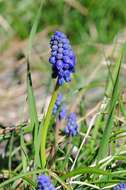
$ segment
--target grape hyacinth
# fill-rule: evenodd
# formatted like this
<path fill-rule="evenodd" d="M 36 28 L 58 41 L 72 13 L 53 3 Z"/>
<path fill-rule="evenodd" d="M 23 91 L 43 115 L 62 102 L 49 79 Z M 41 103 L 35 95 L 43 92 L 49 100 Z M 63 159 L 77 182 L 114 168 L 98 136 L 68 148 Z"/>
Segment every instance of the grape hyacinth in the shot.
<path fill-rule="evenodd" d="M 61 107 L 59 114 L 59 120 L 65 119 L 66 115 L 66 108 L 63 104 L 63 106 L 61 106 L 63 99 L 63 97 L 61 93 L 59 93 L 57 99 L 53 108 L 52 114 L 55 116 L 60 107 Z"/>
<path fill-rule="evenodd" d="M 52 65 L 52 77 L 54 78 L 58 78 L 58 85 L 60 86 L 65 82 L 70 82 L 71 80 L 71 74 L 75 72 L 75 63 L 76 65 L 75 55 L 69 41 L 67 37 L 63 32 L 57 31 L 56 31 L 53 36 L 52 36 L 50 41 L 51 47 L 51 55 L 49 59 L 49 61 Z"/>
<path fill-rule="evenodd" d="M 120 183 L 111 189 L 114 190 L 126 190 L 126 183 L 120 182 L 122 183 Z"/>
<path fill-rule="evenodd" d="M 56 114 L 58 110 L 61 105 L 63 97 L 61 93 L 59 93 L 57 97 L 57 99 L 53 108 L 53 111 L 52 112 L 54 116 Z"/>
<path fill-rule="evenodd" d="M 65 134 L 69 136 L 76 136 L 78 133 L 78 127 L 76 118 L 76 114 L 75 113 L 71 113 L 68 118 L 67 124 L 64 130 Z"/>
<path fill-rule="evenodd" d="M 53 185 L 49 176 L 47 176 L 44 174 L 42 174 L 42 175 L 38 177 L 38 186 L 37 190 L 56 190 L 56 189 Z"/>
<path fill-rule="evenodd" d="M 66 118 L 66 107 L 63 105 L 59 114 L 59 120 L 62 120 Z"/>

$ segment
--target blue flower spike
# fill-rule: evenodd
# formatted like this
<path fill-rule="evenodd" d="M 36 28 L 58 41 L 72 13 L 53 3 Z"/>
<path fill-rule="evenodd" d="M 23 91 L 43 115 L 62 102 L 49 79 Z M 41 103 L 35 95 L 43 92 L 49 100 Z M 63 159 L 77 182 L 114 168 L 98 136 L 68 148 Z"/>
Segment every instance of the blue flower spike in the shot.
<path fill-rule="evenodd" d="M 51 49 L 51 55 L 49 59 L 49 61 L 52 65 L 52 77 L 58 79 L 58 85 L 61 86 L 66 82 L 70 82 L 71 80 L 71 74 L 75 72 L 75 69 L 76 61 L 74 52 L 67 37 L 63 32 L 57 31 L 56 31 L 53 36 L 52 36 L 50 41 Z"/>
<path fill-rule="evenodd" d="M 52 183 L 50 177 L 44 174 L 43 174 L 39 176 L 38 177 L 38 186 L 37 190 L 56 190 L 56 189 Z"/>
<path fill-rule="evenodd" d="M 69 136 L 76 136 L 78 133 L 78 127 L 76 118 L 76 114 L 75 113 L 71 113 L 68 118 L 67 124 L 64 130 L 65 134 Z"/>
<path fill-rule="evenodd" d="M 122 183 L 120 183 L 111 189 L 114 190 L 126 190 L 126 183 L 120 182 Z"/>
<path fill-rule="evenodd" d="M 57 99 L 53 108 L 52 114 L 55 115 L 57 112 L 62 102 L 63 98 L 63 97 L 61 93 L 59 93 Z"/>
<path fill-rule="evenodd" d="M 66 118 L 66 107 L 63 105 L 59 114 L 59 120 L 62 120 Z"/>
<path fill-rule="evenodd" d="M 64 119 L 65 119 L 66 115 L 66 107 L 63 105 L 62 107 L 63 97 L 61 93 L 59 93 L 57 99 L 53 108 L 52 114 L 55 116 L 57 113 L 60 107 L 61 107 L 61 109 L 59 113 L 59 119 L 60 121 Z"/>

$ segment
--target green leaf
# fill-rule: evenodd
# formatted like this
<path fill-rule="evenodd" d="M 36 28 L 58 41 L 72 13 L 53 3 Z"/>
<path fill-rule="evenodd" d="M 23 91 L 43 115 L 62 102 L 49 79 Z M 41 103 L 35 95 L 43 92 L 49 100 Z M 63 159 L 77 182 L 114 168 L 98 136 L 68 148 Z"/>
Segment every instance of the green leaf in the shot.
<path fill-rule="evenodd" d="M 39 123 L 37 114 L 36 103 L 35 99 L 32 85 L 32 81 L 30 67 L 30 57 L 32 49 L 33 41 L 34 38 L 37 31 L 38 26 L 40 18 L 43 5 L 43 2 L 44 4 L 45 0 L 40 0 L 41 3 L 36 16 L 30 33 L 29 40 L 28 52 L 27 59 L 27 86 L 28 98 L 29 112 L 31 124 L 32 130 L 34 129 L 34 144 L 35 156 L 34 161 L 35 169 L 38 165 L 39 166 L 40 161 L 39 152 L 39 148 L 37 143 L 38 133 Z"/>
<path fill-rule="evenodd" d="M 29 113 L 31 125 L 32 131 L 34 127 L 38 127 L 38 119 L 36 105 L 34 94 L 32 84 L 32 80 L 31 76 L 30 65 L 29 61 L 27 61 L 27 87 L 28 103 Z"/>
<path fill-rule="evenodd" d="M 73 177 L 77 175 L 88 174 L 97 174 L 106 175 L 110 175 L 111 173 L 112 172 L 101 170 L 103 169 L 99 169 L 96 167 L 79 167 L 79 168 L 72 170 L 74 171 L 69 172 L 62 176 L 62 179 L 65 180 L 65 179 Z"/>
<path fill-rule="evenodd" d="M 47 112 L 45 117 L 43 127 L 42 125 L 41 136 L 41 163 L 43 169 L 46 165 L 46 142 L 48 129 L 50 122 L 52 114 L 52 111 L 57 98 L 58 93 L 59 89 L 59 84 L 58 86 L 57 82 L 53 92 L 50 102 Z"/>
<path fill-rule="evenodd" d="M 48 171 L 50 176 L 51 176 L 59 182 L 64 188 L 68 190 L 72 190 L 71 186 L 70 188 L 69 186 L 70 185 L 68 185 L 64 182 L 62 178 L 61 178 L 57 175 L 51 171 Z"/>
<path fill-rule="evenodd" d="M 44 172 L 45 170 L 42 171 L 42 170 L 35 170 L 35 171 L 31 171 L 31 172 L 25 172 L 25 173 L 22 173 L 18 175 L 18 174 L 12 174 L 15 175 L 14 177 L 11 178 L 12 178 L 5 181 L 0 184 L 0 188 L 4 187 L 5 186 L 19 179 L 24 179 L 24 180 L 27 179 L 27 176 L 35 175 L 34 174 L 41 173 L 41 172 Z M 46 171 L 47 171 L 47 170 Z"/>
<path fill-rule="evenodd" d="M 12 154 L 13 146 L 14 138 L 14 134 L 13 132 L 10 139 L 10 143 L 8 144 L 10 144 L 9 149 L 9 161 L 8 162 L 9 172 L 11 175 L 11 167 L 12 163 L 11 165 L 12 161 Z M 11 177 L 11 176 L 10 175 L 10 177 Z"/>
<path fill-rule="evenodd" d="M 113 120 L 114 112 L 117 101 L 119 97 L 119 77 L 121 65 L 122 57 L 122 51 L 121 49 L 121 53 L 118 60 L 117 61 L 115 65 L 115 69 L 114 72 L 115 70 L 113 77 L 113 89 L 110 88 L 112 88 L 111 84 L 112 86 L 112 80 L 111 83 L 108 83 L 107 94 L 113 94 L 111 95 L 111 99 L 109 103 L 108 113 L 108 117 L 106 123 L 105 122 L 105 127 L 102 137 L 98 153 L 97 159 L 98 161 L 102 159 L 107 156 L 109 145 L 109 140 L 111 135 L 113 124 Z M 112 89 L 112 93 L 111 92 Z"/>
<path fill-rule="evenodd" d="M 21 135 L 20 138 L 21 152 L 22 160 L 23 168 L 23 172 L 26 172 L 27 170 L 27 161 L 28 159 L 26 147 L 24 140 L 24 138 L 22 130 L 20 132 Z"/>

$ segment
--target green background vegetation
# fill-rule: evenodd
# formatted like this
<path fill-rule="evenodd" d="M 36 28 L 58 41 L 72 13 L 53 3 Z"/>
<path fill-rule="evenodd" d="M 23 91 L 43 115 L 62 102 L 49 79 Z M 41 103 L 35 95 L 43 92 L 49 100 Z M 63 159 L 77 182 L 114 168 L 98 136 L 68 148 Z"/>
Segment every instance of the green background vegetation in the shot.
<path fill-rule="evenodd" d="M 43 8 L 42 12 L 39 26 L 38 30 L 40 31 L 49 25 L 56 25 L 64 30 L 67 34 L 71 36 L 74 43 L 79 43 L 86 40 L 87 42 L 91 37 L 90 33 L 91 27 L 95 27 L 97 32 L 97 38 L 94 40 L 106 43 L 111 42 L 116 33 L 122 29 L 125 25 L 126 21 L 126 13 L 125 9 L 126 5 L 126 0 L 89 0 L 76 0 L 81 3 L 81 5 L 85 7 L 83 15 L 77 10 L 69 5 L 66 1 L 60 0 L 47 0 Z M 34 1 L 35 0 L 0 0 L 0 14 L 6 19 L 12 30 L 15 35 L 22 39 L 27 38 L 31 29 L 32 24 L 40 3 L 38 0 Z"/>

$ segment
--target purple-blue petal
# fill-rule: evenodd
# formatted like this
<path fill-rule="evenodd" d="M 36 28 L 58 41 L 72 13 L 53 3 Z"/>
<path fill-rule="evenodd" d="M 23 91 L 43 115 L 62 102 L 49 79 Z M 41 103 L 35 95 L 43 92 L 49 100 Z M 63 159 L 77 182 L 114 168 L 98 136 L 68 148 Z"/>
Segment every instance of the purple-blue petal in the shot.
<path fill-rule="evenodd" d="M 65 134 L 67 134 L 69 136 L 74 136 L 78 134 L 78 127 L 76 119 L 76 114 L 75 113 L 71 113 L 68 118 L 67 124 L 64 130 Z"/>
<path fill-rule="evenodd" d="M 74 53 L 71 47 L 70 43 L 68 39 L 64 33 L 59 31 L 56 31 L 53 36 L 52 36 L 50 41 L 51 47 L 51 55 L 49 59 L 49 62 L 53 65 L 52 68 L 52 72 L 53 70 L 52 76 L 53 78 L 57 78 L 57 81 L 60 86 L 64 84 L 64 82 L 69 82 L 71 81 L 71 77 L 70 77 L 73 72 L 75 72 L 75 64 L 76 62 Z M 71 74 L 67 75 L 69 74 L 65 74 L 69 72 Z"/>

